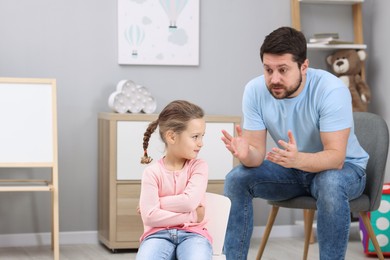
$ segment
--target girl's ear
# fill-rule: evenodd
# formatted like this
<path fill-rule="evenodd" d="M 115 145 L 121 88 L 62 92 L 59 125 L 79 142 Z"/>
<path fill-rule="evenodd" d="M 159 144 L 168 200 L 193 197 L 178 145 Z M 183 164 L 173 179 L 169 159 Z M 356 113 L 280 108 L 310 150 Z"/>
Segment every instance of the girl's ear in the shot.
<path fill-rule="evenodd" d="M 176 135 L 174 131 L 170 130 L 168 130 L 165 135 L 166 140 L 168 144 L 174 144 L 176 139 Z"/>

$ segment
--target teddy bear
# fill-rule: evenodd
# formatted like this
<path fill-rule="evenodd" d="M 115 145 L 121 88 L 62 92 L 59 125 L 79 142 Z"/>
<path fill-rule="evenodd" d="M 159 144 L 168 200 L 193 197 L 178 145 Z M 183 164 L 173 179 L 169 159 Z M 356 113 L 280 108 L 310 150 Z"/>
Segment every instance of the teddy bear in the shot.
<path fill-rule="evenodd" d="M 362 62 L 366 59 L 366 52 L 363 50 L 345 49 L 335 51 L 333 54 L 327 56 L 326 60 L 331 69 L 332 73 L 339 77 L 345 84 L 349 89 L 351 94 L 352 100 L 352 105 L 353 111 L 362 111 L 364 112 L 368 110 L 368 104 L 371 98 L 371 93 L 370 88 L 362 78 L 360 74 L 362 66 Z"/>

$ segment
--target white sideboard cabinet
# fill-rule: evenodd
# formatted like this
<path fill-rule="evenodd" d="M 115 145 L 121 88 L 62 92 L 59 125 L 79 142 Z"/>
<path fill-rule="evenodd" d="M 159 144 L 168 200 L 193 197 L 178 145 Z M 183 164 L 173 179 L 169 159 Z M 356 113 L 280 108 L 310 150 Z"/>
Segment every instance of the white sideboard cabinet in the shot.
<path fill-rule="evenodd" d="M 143 231 L 142 220 L 136 209 L 139 201 L 140 189 L 140 181 L 145 165 L 140 164 L 140 160 L 143 154 L 143 135 L 149 123 L 158 117 L 154 114 L 128 114 L 106 113 L 101 112 L 98 117 L 98 172 L 99 176 L 98 199 L 98 226 L 99 240 L 109 248 L 113 250 L 117 249 L 138 248 L 139 244 L 139 239 Z M 204 145 L 198 157 L 207 160 L 209 167 L 209 178 L 208 191 L 222 194 L 224 177 L 239 162 L 226 149 L 221 139 L 221 130 L 225 128 L 230 134 L 235 135 L 234 126 L 240 123 L 241 118 L 237 116 L 216 116 L 206 115 L 206 133 L 204 137 Z M 164 153 L 164 145 L 160 139 L 157 129 L 152 135 L 149 145 L 148 153 L 154 160 L 158 160 Z"/>

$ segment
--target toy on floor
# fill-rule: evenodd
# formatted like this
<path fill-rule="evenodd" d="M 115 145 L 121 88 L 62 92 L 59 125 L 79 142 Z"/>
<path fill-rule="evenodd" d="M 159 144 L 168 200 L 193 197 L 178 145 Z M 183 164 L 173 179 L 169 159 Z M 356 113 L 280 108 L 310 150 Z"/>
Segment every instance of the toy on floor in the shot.
<path fill-rule="evenodd" d="M 384 256 L 390 256 L 390 183 L 383 184 L 383 189 L 381 202 L 378 210 L 369 213 L 369 218 L 380 247 Z M 367 255 L 376 256 L 375 249 L 370 239 L 363 223 L 361 219 L 359 220 L 360 234 L 361 240 L 363 245 L 364 253 Z"/>

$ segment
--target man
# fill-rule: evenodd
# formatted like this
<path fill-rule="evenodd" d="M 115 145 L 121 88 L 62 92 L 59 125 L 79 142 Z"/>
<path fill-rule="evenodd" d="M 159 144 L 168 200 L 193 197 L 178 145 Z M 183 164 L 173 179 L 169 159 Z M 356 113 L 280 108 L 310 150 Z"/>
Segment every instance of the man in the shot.
<path fill-rule="evenodd" d="M 329 259 L 333 260 L 344 259 L 349 236 L 350 212 L 348 201 L 360 196 L 365 186 L 365 168 L 368 161 L 368 155 L 360 145 L 354 133 L 351 97 L 348 89 L 338 78 L 326 71 L 310 68 L 307 56 L 306 39 L 302 33 L 290 27 L 280 27 L 267 36 L 259 51 L 265 74 L 255 78 L 247 84 L 243 96 L 243 128 L 236 126 L 237 136 L 233 137 L 224 130 L 222 139 L 229 151 L 240 160 L 241 164 L 233 169 L 225 178 L 225 195 L 231 199 L 232 204 L 224 249 L 228 260 L 246 259 L 253 229 L 253 213 L 252 198 L 280 201 L 303 195 L 313 196 L 317 201 L 317 233 L 321 260 Z M 267 131 L 278 145 L 270 151 L 266 153 L 266 139 Z"/>

